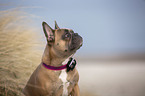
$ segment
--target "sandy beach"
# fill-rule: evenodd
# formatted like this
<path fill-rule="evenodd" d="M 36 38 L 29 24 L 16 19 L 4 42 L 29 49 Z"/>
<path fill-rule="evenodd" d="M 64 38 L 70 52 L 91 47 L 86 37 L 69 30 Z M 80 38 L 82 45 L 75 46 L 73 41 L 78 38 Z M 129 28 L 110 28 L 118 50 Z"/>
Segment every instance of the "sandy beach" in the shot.
<path fill-rule="evenodd" d="M 81 91 L 82 92 L 89 92 L 91 95 L 88 96 L 145 96 L 145 61 L 124 61 L 116 62 L 118 61 L 112 62 L 92 62 L 86 61 L 84 62 L 78 62 L 78 68 L 80 75 L 80 79 L 79 83 Z"/>

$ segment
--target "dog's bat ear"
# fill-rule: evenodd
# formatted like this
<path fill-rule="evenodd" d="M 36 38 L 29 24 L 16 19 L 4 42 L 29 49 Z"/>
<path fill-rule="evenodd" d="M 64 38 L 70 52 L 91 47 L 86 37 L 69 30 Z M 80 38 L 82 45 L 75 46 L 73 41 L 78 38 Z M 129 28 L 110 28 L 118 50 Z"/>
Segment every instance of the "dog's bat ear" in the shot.
<path fill-rule="evenodd" d="M 45 22 L 42 23 L 42 24 L 45 35 L 47 39 L 48 43 L 49 44 L 53 43 L 54 39 L 54 30 Z"/>
<path fill-rule="evenodd" d="M 60 29 L 58 26 L 57 22 L 55 20 L 55 29 Z"/>

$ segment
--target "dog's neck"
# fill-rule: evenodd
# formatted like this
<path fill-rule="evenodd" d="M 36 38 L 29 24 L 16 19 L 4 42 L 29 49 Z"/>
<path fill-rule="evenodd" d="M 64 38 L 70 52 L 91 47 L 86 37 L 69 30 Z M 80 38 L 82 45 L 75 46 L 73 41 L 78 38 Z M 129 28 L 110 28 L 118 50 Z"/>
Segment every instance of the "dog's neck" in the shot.
<path fill-rule="evenodd" d="M 53 51 L 49 45 L 46 45 L 42 58 L 42 62 L 48 65 L 54 66 L 57 67 L 62 65 L 62 63 L 65 59 L 66 58 L 61 58 L 55 55 L 54 51 Z"/>

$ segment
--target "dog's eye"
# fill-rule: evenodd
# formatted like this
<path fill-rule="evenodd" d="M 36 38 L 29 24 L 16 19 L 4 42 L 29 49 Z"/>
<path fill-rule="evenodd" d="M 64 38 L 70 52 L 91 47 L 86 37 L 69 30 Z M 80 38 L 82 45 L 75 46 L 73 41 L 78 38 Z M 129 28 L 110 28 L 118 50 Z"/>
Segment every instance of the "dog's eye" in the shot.
<path fill-rule="evenodd" d="M 62 38 L 65 40 L 69 40 L 71 36 L 72 35 L 68 32 L 66 32 L 63 36 Z"/>
<path fill-rule="evenodd" d="M 67 33 L 66 35 L 65 33 L 65 38 L 69 38 L 70 36 L 71 35 Z"/>

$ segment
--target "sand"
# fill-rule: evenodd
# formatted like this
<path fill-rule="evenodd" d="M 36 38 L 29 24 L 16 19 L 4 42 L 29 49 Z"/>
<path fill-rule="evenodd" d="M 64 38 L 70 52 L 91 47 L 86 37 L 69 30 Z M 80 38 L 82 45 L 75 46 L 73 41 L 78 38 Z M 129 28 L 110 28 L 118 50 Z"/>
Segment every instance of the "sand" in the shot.
<path fill-rule="evenodd" d="M 78 68 L 80 75 L 80 80 L 79 82 L 80 88 L 82 92 L 86 92 L 93 93 L 92 96 L 145 96 L 145 61 L 127 61 L 103 62 L 98 62 L 84 61 L 86 62 L 80 61 L 78 67 Z M 90 96 L 92 95 L 87 95 Z"/>

